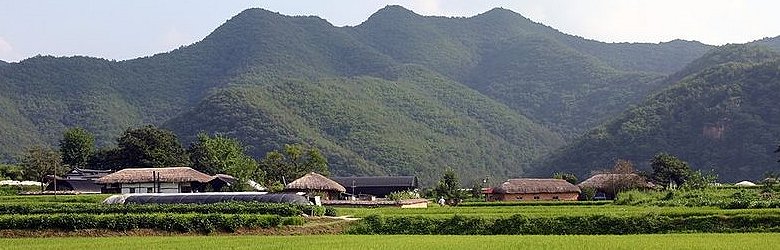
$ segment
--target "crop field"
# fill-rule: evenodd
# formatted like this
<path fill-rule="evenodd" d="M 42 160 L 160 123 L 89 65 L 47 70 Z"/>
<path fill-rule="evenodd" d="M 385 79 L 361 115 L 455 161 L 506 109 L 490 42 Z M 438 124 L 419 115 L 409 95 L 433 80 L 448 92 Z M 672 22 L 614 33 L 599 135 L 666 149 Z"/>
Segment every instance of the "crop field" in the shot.
<path fill-rule="evenodd" d="M 599 215 L 622 216 L 648 214 L 679 216 L 712 215 L 761 214 L 780 215 L 780 209 L 723 209 L 712 207 L 666 207 L 644 206 L 607 205 L 581 206 L 570 205 L 556 206 L 485 206 L 463 207 L 440 207 L 435 205 L 429 208 L 417 209 L 401 209 L 393 207 L 371 208 L 336 208 L 339 215 L 347 215 L 355 217 L 365 217 L 371 215 L 394 216 L 407 216 L 420 215 L 428 217 L 448 217 L 454 215 L 475 216 L 487 218 L 504 217 L 520 214 L 527 216 L 548 216 L 581 215 Z"/>
<path fill-rule="evenodd" d="M 322 235 L 300 236 L 166 236 L 144 237 L 104 237 L 34 238 L 0 239 L 0 249 L 174 249 L 361 249 L 540 249 L 776 249 L 780 242 L 780 234 L 762 233 L 760 234 L 684 234 L 596 236 L 586 235 L 538 236 L 446 236 L 390 235 Z"/>

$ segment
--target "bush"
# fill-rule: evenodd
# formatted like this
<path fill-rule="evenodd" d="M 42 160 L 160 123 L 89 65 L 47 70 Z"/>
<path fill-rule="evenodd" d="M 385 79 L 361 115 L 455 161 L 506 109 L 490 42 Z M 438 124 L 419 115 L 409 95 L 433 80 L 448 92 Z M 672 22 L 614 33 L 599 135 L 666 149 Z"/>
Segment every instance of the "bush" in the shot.
<path fill-rule="evenodd" d="M 724 215 L 682 216 L 674 216 L 646 214 L 630 216 L 594 215 L 547 217 L 531 217 L 519 215 L 503 218 L 488 219 L 480 217 L 467 217 L 456 215 L 448 218 L 416 216 L 405 217 L 401 216 L 383 217 L 376 215 L 368 216 L 347 231 L 352 234 L 444 234 L 495 235 L 529 234 L 546 235 L 577 234 L 639 234 L 693 232 L 709 233 L 724 232 L 780 232 L 780 215 L 772 214 L 743 214 L 728 216 Z"/>
<path fill-rule="evenodd" d="M 325 212 L 324 208 L 315 206 L 268 203 L 246 202 L 234 202 L 207 204 L 136 204 L 114 205 L 83 203 L 31 203 L 10 203 L 0 204 L 0 214 L 50 214 L 61 213 L 84 214 L 104 214 L 127 213 L 197 213 L 206 214 L 210 213 L 231 214 L 268 214 L 284 216 L 297 216 L 303 214 L 318 216 L 322 216 Z"/>
<path fill-rule="evenodd" d="M 119 231 L 137 229 L 151 229 L 176 232 L 193 232 L 208 233 L 217 231 L 224 232 L 233 232 L 240 228 L 268 228 L 286 225 L 302 225 L 305 221 L 300 217 L 283 217 L 275 215 L 220 214 L 105 214 L 101 215 L 91 214 L 38 214 L 36 215 L 0 215 L 0 229 L 40 230 L 45 229 L 70 230 L 87 229 L 103 229 Z"/>
<path fill-rule="evenodd" d="M 418 194 L 412 191 L 396 191 L 398 192 L 393 192 L 389 194 L 388 193 L 387 199 L 395 201 L 397 201 L 409 199 L 414 199 L 419 198 Z"/>

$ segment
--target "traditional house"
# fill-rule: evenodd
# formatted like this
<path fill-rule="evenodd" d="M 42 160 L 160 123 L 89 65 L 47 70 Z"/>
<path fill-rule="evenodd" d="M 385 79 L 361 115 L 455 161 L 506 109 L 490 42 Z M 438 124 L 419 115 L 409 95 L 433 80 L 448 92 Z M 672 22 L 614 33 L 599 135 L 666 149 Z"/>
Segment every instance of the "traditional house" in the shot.
<path fill-rule="evenodd" d="M 121 193 L 125 194 L 130 193 L 188 193 L 201 191 L 205 184 L 215 178 L 188 167 L 168 167 L 166 168 L 127 168 L 105 176 L 96 180 L 96 183 L 105 185 L 104 191 L 111 193 Z"/>
<path fill-rule="evenodd" d="M 347 192 L 356 195 L 368 194 L 378 197 L 385 197 L 390 193 L 402 191 L 412 191 L 418 188 L 418 179 L 414 176 L 368 176 L 366 177 L 333 177 L 331 179 L 337 182 L 341 185 L 346 188 Z"/>
<path fill-rule="evenodd" d="M 488 201 L 529 201 L 552 200 L 577 200 L 580 192 L 578 187 L 564 180 L 558 179 L 534 179 L 522 178 L 520 179 L 510 179 L 495 187 L 487 195 Z"/>
<path fill-rule="evenodd" d="M 237 183 L 238 179 L 230 175 L 224 174 L 216 174 L 212 180 L 208 183 L 208 187 L 210 191 L 219 192 L 224 192 L 231 191 L 231 187 Z M 247 180 L 246 184 L 249 189 L 256 191 L 266 191 L 266 188 L 256 182 L 251 180 Z"/>
<path fill-rule="evenodd" d="M 286 185 L 284 191 L 289 192 L 304 192 L 308 194 L 306 196 L 321 195 L 322 199 L 328 200 L 329 199 L 337 199 L 340 194 L 346 192 L 346 189 L 338 183 L 326 177 L 316 173 L 312 172 L 301 177 Z"/>
<path fill-rule="evenodd" d="M 636 189 L 650 189 L 655 187 L 655 185 L 646 181 L 646 179 L 636 174 L 614 174 L 606 173 L 604 174 L 597 174 L 576 185 L 582 189 L 594 189 L 596 192 L 595 197 L 603 199 L 614 199 L 617 193 L 627 190 Z"/>
<path fill-rule="evenodd" d="M 48 176 L 49 181 L 45 190 L 49 192 L 62 192 L 79 194 L 84 193 L 84 194 L 93 193 L 101 193 L 102 185 L 95 183 L 95 180 L 111 173 L 111 170 L 99 170 L 89 169 L 75 168 L 65 174 L 65 177 L 53 176 Z"/>

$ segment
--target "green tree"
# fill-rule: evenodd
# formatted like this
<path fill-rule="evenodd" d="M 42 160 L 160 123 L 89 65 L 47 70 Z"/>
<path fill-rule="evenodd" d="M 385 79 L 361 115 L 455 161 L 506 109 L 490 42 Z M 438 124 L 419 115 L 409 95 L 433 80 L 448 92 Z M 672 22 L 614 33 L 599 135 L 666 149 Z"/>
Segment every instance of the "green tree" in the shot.
<path fill-rule="evenodd" d="M 60 151 L 63 163 L 72 167 L 83 167 L 87 166 L 89 159 L 95 152 L 95 136 L 85 129 L 78 127 L 74 128 L 71 128 L 65 131 L 61 140 L 59 141 Z"/>
<path fill-rule="evenodd" d="M 22 178 L 23 174 L 23 170 L 21 166 L 8 164 L 0 164 L 0 179 L 20 180 Z"/>
<path fill-rule="evenodd" d="M 271 184 L 277 182 L 288 182 L 301 177 L 307 173 L 312 172 L 316 172 L 326 176 L 329 175 L 329 170 L 327 160 L 318 149 L 311 147 L 306 147 L 300 144 L 285 144 L 282 153 L 275 150 L 267 153 L 265 157 L 260 164 L 260 168 L 265 174 L 265 178 L 266 184 Z"/>
<path fill-rule="evenodd" d="M 691 169 L 687 162 L 681 160 L 674 156 L 667 153 L 659 153 L 651 160 L 651 164 L 653 171 L 652 178 L 656 184 L 666 187 L 672 185 L 676 186 L 683 185 L 690 176 L 691 174 Z"/>
<path fill-rule="evenodd" d="M 64 173 L 67 170 L 63 168 L 61 156 L 58 151 L 43 146 L 37 145 L 28 149 L 21 159 L 21 165 L 23 169 L 23 175 L 24 179 L 40 181 L 40 182 L 45 183 L 47 175 L 55 175 Z M 43 185 L 40 190 L 43 190 Z"/>
<path fill-rule="evenodd" d="M 558 172 L 553 174 L 552 178 L 556 179 L 560 179 L 565 180 L 570 183 L 576 185 L 578 180 L 578 179 L 575 174 L 571 173 L 562 172 Z"/>
<path fill-rule="evenodd" d="M 194 168 L 202 172 L 213 175 L 220 173 L 224 173 L 235 177 L 239 181 L 230 188 L 234 191 L 243 191 L 247 189 L 247 180 L 254 179 L 257 181 L 262 181 L 258 173 L 258 163 L 251 157 L 246 154 L 244 148 L 238 140 L 220 135 L 219 134 L 212 137 L 204 133 L 200 133 L 196 142 L 191 145 L 189 151 L 191 160 Z"/>
<path fill-rule="evenodd" d="M 460 189 L 459 177 L 457 175 L 454 170 L 448 168 L 443 174 L 436 187 L 434 190 L 438 197 L 443 197 L 448 200 L 450 204 L 456 204 L 464 197 Z"/>
<path fill-rule="evenodd" d="M 124 158 L 125 162 L 124 167 L 161 167 L 184 166 L 190 166 L 189 157 L 186 151 L 182 146 L 177 137 L 174 133 L 168 130 L 149 125 L 138 128 L 133 128 L 127 129 L 117 141 L 120 155 Z"/>

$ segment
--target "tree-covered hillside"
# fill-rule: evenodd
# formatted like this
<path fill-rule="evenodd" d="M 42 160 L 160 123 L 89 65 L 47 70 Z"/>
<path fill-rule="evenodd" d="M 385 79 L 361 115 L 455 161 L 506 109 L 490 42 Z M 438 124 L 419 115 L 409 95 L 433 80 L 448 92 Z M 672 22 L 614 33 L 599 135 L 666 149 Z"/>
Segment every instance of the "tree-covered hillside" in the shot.
<path fill-rule="evenodd" d="M 331 162 L 332 171 L 342 175 L 379 174 L 415 174 L 428 184 L 446 167 L 453 167 L 468 179 L 492 175 L 495 179 L 523 175 L 532 160 L 560 145 L 563 138 L 570 139 L 628 108 L 653 90 L 666 87 L 661 78 L 668 72 L 678 70 L 710 48 L 703 44 L 677 41 L 663 44 L 608 44 L 564 34 L 505 9 L 497 9 L 469 18 L 424 17 L 397 6 L 387 6 L 356 27 L 335 27 L 319 17 L 291 17 L 259 9 L 248 9 L 232 18 L 200 42 L 165 53 L 121 62 L 92 58 L 39 56 L 16 63 L 0 63 L 0 158 L 12 162 L 24 148 L 36 144 L 54 145 L 66 128 L 79 126 L 95 133 L 98 147 L 109 146 L 123 130 L 143 124 L 165 125 L 189 142 L 199 131 L 225 133 L 251 146 L 255 158 L 286 143 L 306 142 L 321 148 Z"/>
<path fill-rule="evenodd" d="M 780 108 L 775 104 L 780 98 L 780 56 L 764 47 L 745 45 L 728 45 L 717 49 L 691 64 L 688 69 L 699 68 L 699 71 L 685 77 L 679 82 L 657 94 L 608 123 L 591 131 L 580 140 L 567 146 L 542 163 L 533 172 L 540 175 L 557 171 L 573 171 L 580 175 L 587 175 L 590 171 L 609 168 L 617 159 L 626 159 L 646 167 L 650 159 L 658 152 L 668 152 L 690 162 L 694 168 L 706 170 L 714 169 L 723 181 L 735 181 L 744 179 L 759 180 L 766 172 L 776 169 L 775 151 L 780 135 Z"/>
<path fill-rule="evenodd" d="M 489 176 L 518 176 L 523 173 L 527 162 L 563 144 L 557 135 L 514 112 L 510 109 L 466 87 L 417 66 L 400 66 L 382 74 L 383 78 L 370 77 L 324 78 L 313 82 L 291 79 L 268 83 L 249 77 L 238 80 L 234 86 L 215 93 L 191 111 L 165 124 L 179 134 L 193 135 L 200 130 L 222 133 L 243 140 L 245 144 L 253 146 L 250 152 L 256 155 L 278 148 L 283 144 L 302 141 L 314 145 L 328 153 L 332 166 L 339 166 L 331 171 L 340 175 L 398 174 L 417 175 L 428 184 L 438 176 L 444 167 L 457 168 L 468 181 Z"/>

